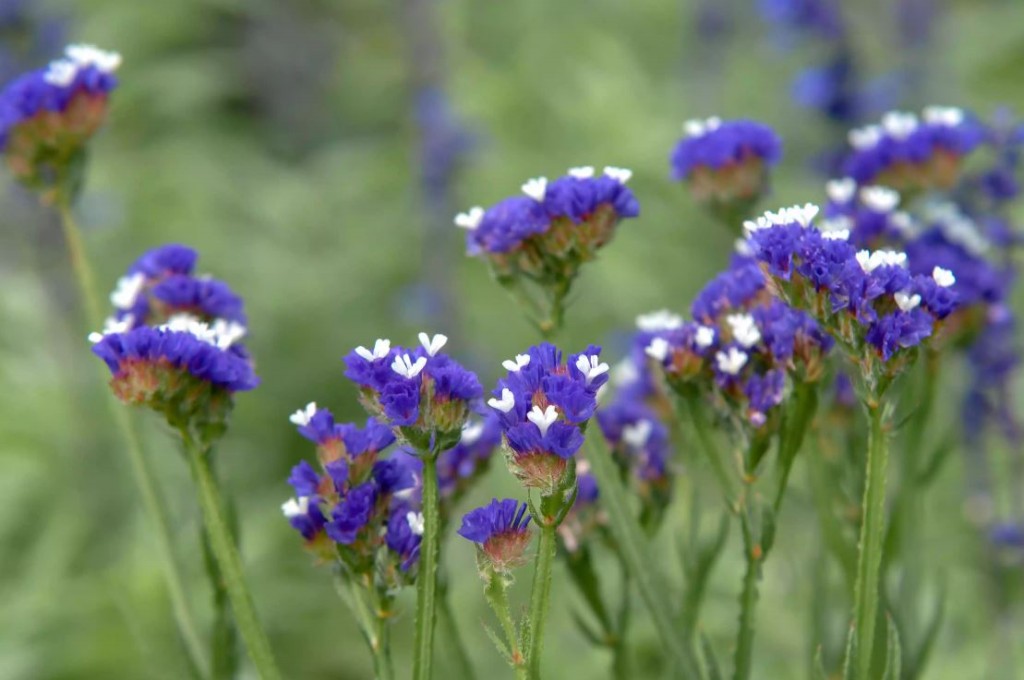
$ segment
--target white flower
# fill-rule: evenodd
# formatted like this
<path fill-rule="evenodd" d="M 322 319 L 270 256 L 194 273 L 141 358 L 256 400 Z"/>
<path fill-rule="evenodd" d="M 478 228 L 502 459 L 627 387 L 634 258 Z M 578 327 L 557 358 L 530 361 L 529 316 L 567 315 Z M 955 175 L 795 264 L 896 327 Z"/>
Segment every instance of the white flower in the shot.
<path fill-rule="evenodd" d="M 657 361 L 662 362 L 667 358 L 670 347 L 668 341 L 660 337 L 654 337 L 645 349 L 645 354 Z"/>
<path fill-rule="evenodd" d="M 372 351 L 362 346 L 356 347 L 354 351 L 359 356 L 368 362 L 372 362 L 385 357 L 389 354 L 391 347 L 391 343 L 389 339 L 377 339 Z"/>
<path fill-rule="evenodd" d="M 309 504 L 309 498 L 304 496 L 297 498 L 291 498 L 281 505 L 281 509 L 285 517 L 290 519 L 296 517 L 308 514 Z"/>
<path fill-rule="evenodd" d="M 748 220 L 743 223 L 748 236 L 759 230 L 767 229 L 773 226 L 797 223 L 806 228 L 819 212 L 819 206 L 808 203 L 802 206 L 796 205 L 780 209 L 778 212 L 767 211 L 755 220 Z"/>
<path fill-rule="evenodd" d="M 737 375 L 746 363 L 749 355 L 735 347 L 731 347 L 726 351 L 719 351 L 716 355 L 716 364 L 720 372 L 732 375 Z"/>
<path fill-rule="evenodd" d="M 303 427 L 308 425 L 317 411 L 317 406 L 315 402 L 308 403 L 304 409 L 299 409 L 291 415 L 289 419 L 292 424 Z"/>
<path fill-rule="evenodd" d="M 636 316 L 636 327 L 640 330 L 650 332 L 655 332 L 669 330 L 674 330 L 682 327 L 683 321 L 681 316 L 666 309 L 663 309 Z"/>
<path fill-rule="evenodd" d="M 829 240 L 848 240 L 850 235 L 849 230 L 845 229 L 836 229 L 822 232 L 822 238 Z"/>
<path fill-rule="evenodd" d="M 903 211 L 897 211 L 888 216 L 888 224 L 895 230 L 906 238 L 911 238 L 916 236 L 916 230 L 913 220 L 909 214 Z"/>
<path fill-rule="evenodd" d="M 515 397 L 513 392 L 507 388 L 503 388 L 500 399 L 496 398 L 492 398 L 487 401 L 488 405 L 493 408 L 504 413 L 509 413 L 515 406 Z"/>
<path fill-rule="evenodd" d="M 712 116 L 705 120 L 705 127 L 708 132 L 712 132 L 716 130 L 721 126 L 722 122 L 721 118 L 716 116 Z"/>
<path fill-rule="evenodd" d="M 733 338 L 744 347 L 749 348 L 758 343 L 761 339 L 761 335 L 754 318 L 748 314 L 731 314 L 726 316 L 726 320 L 732 332 Z"/>
<path fill-rule="evenodd" d="M 684 122 L 682 128 L 685 135 L 689 137 L 699 137 L 704 135 L 706 131 L 706 127 L 704 121 L 697 119 L 692 119 Z"/>
<path fill-rule="evenodd" d="M 407 522 L 412 532 L 416 535 L 422 536 L 424 532 L 424 518 L 421 512 L 409 511 L 406 515 Z"/>
<path fill-rule="evenodd" d="M 704 349 L 712 345 L 715 339 L 716 332 L 714 328 L 701 325 L 696 329 L 695 340 L 695 344 L 700 348 Z"/>
<path fill-rule="evenodd" d="M 131 309 L 135 304 L 146 282 L 146 278 L 144 274 L 140 272 L 131 275 L 127 275 L 119 278 L 114 291 L 110 295 L 110 302 L 115 308 L 123 310 Z"/>
<path fill-rule="evenodd" d="M 65 54 L 69 60 L 81 66 L 94 66 L 99 70 L 106 73 L 110 73 L 118 69 L 123 61 L 119 53 L 100 49 L 93 45 L 85 44 L 73 44 L 66 47 Z"/>
<path fill-rule="evenodd" d="M 426 365 L 427 361 L 426 357 L 420 357 L 414 361 L 409 354 L 404 354 L 396 357 L 391 365 L 391 369 L 396 373 L 408 379 L 416 378 Z"/>
<path fill-rule="evenodd" d="M 216 319 L 213 324 L 212 330 L 215 336 L 215 343 L 218 348 L 225 350 L 229 348 L 244 337 L 247 333 L 247 328 L 237 321 L 220 319 Z"/>
<path fill-rule="evenodd" d="M 49 84 L 59 87 L 68 87 L 74 80 L 78 72 L 78 66 L 74 62 L 64 59 L 61 59 L 50 62 L 44 75 L 44 80 Z"/>
<path fill-rule="evenodd" d="M 423 347 L 431 357 L 435 356 L 446 344 L 448 340 L 447 336 L 441 334 L 437 334 L 432 337 L 428 336 L 425 332 L 420 332 L 417 337 Z"/>
<path fill-rule="evenodd" d="M 603 171 L 603 174 L 614 180 L 615 180 L 622 184 L 627 183 L 632 176 L 633 172 L 628 169 L 611 166 L 606 166 Z"/>
<path fill-rule="evenodd" d="M 746 257 L 750 257 L 754 255 L 754 250 L 748 240 L 743 238 L 739 238 L 734 241 L 734 249 L 737 254 Z"/>
<path fill-rule="evenodd" d="M 464 212 L 457 214 L 454 219 L 454 223 L 457 227 L 468 230 L 475 230 L 481 222 L 484 216 L 485 212 L 483 208 L 479 206 L 475 206 Z"/>
<path fill-rule="evenodd" d="M 933 268 L 932 276 L 935 282 L 941 287 L 950 287 L 955 284 L 956 279 L 952 272 L 948 270 L 937 266 Z"/>
<path fill-rule="evenodd" d="M 830 200 L 835 203 L 845 204 L 849 202 L 853 197 L 857 187 L 856 181 L 853 178 L 847 177 L 846 178 L 831 180 L 826 185 L 826 192 Z"/>
<path fill-rule="evenodd" d="M 928 106 L 923 111 L 923 117 L 926 122 L 930 124 L 951 127 L 955 127 L 961 124 L 964 118 L 964 114 L 961 109 L 954 107 Z"/>
<path fill-rule="evenodd" d="M 616 385 L 627 385 L 635 382 L 642 376 L 632 360 L 627 358 L 620 362 L 613 368 L 611 376 L 611 382 Z"/>
<path fill-rule="evenodd" d="M 864 273 L 870 273 L 882 266 L 904 266 L 908 256 L 902 252 L 898 252 L 890 250 L 881 250 L 870 252 L 866 250 L 861 250 L 856 253 L 856 258 Z"/>
<path fill-rule="evenodd" d="M 542 436 L 546 435 L 551 425 L 557 421 L 558 417 L 558 412 L 556 406 L 548 405 L 543 411 L 535 404 L 527 415 L 527 419 L 536 425 Z"/>
<path fill-rule="evenodd" d="M 882 131 L 880 127 L 876 125 L 870 125 L 862 128 L 850 130 L 848 134 L 848 140 L 851 146 L 857 150 L 865 150 L 870 149 L 877 145 L 882 136 Z"/>
<path fill-rule="evenodd" d="M 99 332 L 93 332 L 88 335 L 88 339 L 90 343 L 94 344 L 100 341 L 107 335 L 117 333 L 124 333 L 131 329 L 134 323 L 134 317 L 130 314 L 121 319 L 113 317 L 109 317 L 105 320 L 103 329 Z"/>
<path fill-rule="evenodd" d="M 904 312 L 908 312 L 918 307 L 921 301 L 921 296 L 917 294 L 909 295 L 904 292 L 895 292 L 894 297 L 895 301 L 900 310 Z"/>
<path fill-rule="evenodd" d="M 606 363 L 601 362 L 599 357 L 595 355 L 582 355 L 577 358 L 576 367 L 584 376 L 587 385 L 591 384 L 593 380 L 606 373 L 610 370 L 610 366 Z"/>
<path fill-rule="evenodd" d="M 892 211 L 899 204 L 900 196 L 898 192 L 883 186 L 870 186 L 861 189 L 860 194 L 861 201 L 870 209 L 875 212 L 886 213 Z"/>
<path fill-rule="evenodd" d="M 648 420 L 644 419 L 637 422 L 625 425 L 622 430 L 622 440 L 633 449 L 641 449 L 647 444 L 653 428 L 652 423 Z"/>
<path fill-rule="evenodd" d="M 523 368 L 529 365 L 531 360 L 530 356 L 526 354 L 517 354 L 514 360 L 506 360 L 502 362 L 502 367 L 511 372 L 518 372 Z"/>
<path fill-rule="evenodd" d="M 585 179 L 592 178 L 595 171 L 593 166 L 581 166 L 568 169 L 568 174 L 573 177 L 579 179 Z"/>
<path fill-rule="evenodd" d="M 468 446 L 473 444 L 479 440 L 485 430 L 483 422 L 479 421 L 467 422 L 463 427 L 460 438 L 461 443 Z"/>
<path fill-rule="evenodd" d="M 543 177 L 531 179 L 524 183 L 521 188 L 524 194 L 538 202 L 542 202 L 545 198 L 547 186 L 547 179 Z"/>
<path fill-rule="evenodd" d="M 898 140 L 903 140 L 909 137 L 918 127 L 918 120 L 916 114 L 896 111 L 890 111 L 882 117 L 881 125 L 887 134 Z"/>

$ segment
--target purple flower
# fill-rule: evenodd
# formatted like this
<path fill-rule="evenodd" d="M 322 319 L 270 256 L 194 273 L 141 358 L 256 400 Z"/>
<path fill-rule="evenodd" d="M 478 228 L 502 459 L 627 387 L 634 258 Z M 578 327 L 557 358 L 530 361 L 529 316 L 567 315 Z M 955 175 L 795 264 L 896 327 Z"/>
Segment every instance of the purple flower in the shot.
<path fill-rule="evenodd" d="M 333 540 L 344 545 L 349 545 L 356 541 L 359 533 L 367 526 L 371 519 L 377 498 L 378 490 L 373 482 L 367 482 L 351 489 L 341 500 L 331 513 L 331 521 L 326 524 L 326 533 Z"/>
<path fill-rule="evenodd" d="M 306 461 L 303 460 L 293 467 L 288 482 L 293 488 L 298 497 L 309 497 L 317 495 L 320 481 L 320 477 L 313 467 Z"/>
<path fill-rule="evenodd" d="M 770 166 L 777 164 L 782 155 L 782 144 L 780 138 L 769 126 L 750 120 L 739 120 L 723 121 L 717 118 L 710 118 L 706 120 L 690 120 L 685 125 L 686 135 L 678 144 L 671 156 L 672 178 L 676 180 L 689 179 L 697 169 L 716 171 L 729 167 L 754 161 Z"/>
<path fill-rule="evenodd" d="M 495 571 L 506 574 L 511 568 L 524 564 L 526 551 L 530 538 L 528 527 L 531 517 L 526 514 L 528 504 L 511 499 L 498 500 L 494 498 L 489 505 L 475 509 L 464 515 L 458 534 L 480 546 L 482 554 Z"/>
<path fill-rule="evenodd" d="M 282 511 L 292 527 L 298 531 L 307 542 L 314 540 L 324 527 L 326 521 L 314 497 L 308 496 L 301 496 L 296 499 L 291 499 L 282 505 Z"/>
<path fill-rule="evenodd" d="M 439 488 L 444 495 L 460 495 L 465 489 L 466 484 L 485 471 L 495 449 L 500 445 L 502 433 L 498 417 L 493 411 L 488 411 L 478 420 L 470 420 L 463 429 L 459 443 L 452 448 L 439 454 L 437 462 Z"/>
<path fill-rule="evenodd" d="M 392 512 L 388 520 L 385 537 L 387 547 L 398 556 L 401 571 L 408 571 L 418 560 L 423 528 L 422 523 L 422 515 L 404 504 L 399 504 Z"/>

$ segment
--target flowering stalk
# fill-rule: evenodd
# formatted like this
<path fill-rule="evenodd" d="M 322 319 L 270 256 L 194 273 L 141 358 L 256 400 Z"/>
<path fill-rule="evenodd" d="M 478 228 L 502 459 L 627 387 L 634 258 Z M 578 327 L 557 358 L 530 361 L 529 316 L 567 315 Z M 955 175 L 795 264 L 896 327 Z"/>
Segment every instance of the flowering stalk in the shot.
<path fill-rule="evenodd" d="M 489 604 L 499 620 L 506 638 L 510 660 L 515 670 L 517 680 L 525 680 L 527 676 L 527 670 L 523 653 L 519 648 L 519 640 L 515 625 L 511 617 L 507 595 L 508 577 L 489 568 L 483 573 L 486 581 L 485 595 Z"/>
<path fill-rule="evenodd" d="M 530 643 L 527 655 L 529 666 L 529 677 L 534 680 L 540 679 L 540 663 L 543 646 L 544 632 L 550 602 L 551 572 L 555 555 L 557 529 L 565 515 L 562 507 L 563 499 L 555 496 L 542 497 L 540 513 L 536 518 L 536 522 L 540 528 L 540 537 L 536 555 L 534 576 L 529 617 L 530 625 Z M 573 502 L 568 502 L 565 509 L 571 508 Z M 573 490 L 573 501 L 575 497 L 575 484 Z"/>
<path fill-rule="evenodd" d="M 457 677 L 471 679 L 475 677 L 472 666 L 451 607 L 449 592 L 443 579 L 439 582 L 438 609 L 438 616 L 445 635 L 450 645 L 451 660 L 457 671 Z"/>
<path fill-rule="evenodd" d="M 199 500 L 207 532 L 213 553 L 219 565 L 238 628 L 260 677 L 266 680 L 275 680 L 281 677 L 276 665 L 267 637 L 259 621 L 246 581 L 240 557 L 234 543 L 226 516 L 222 499 L 210 467 L 210 445 L 198 443 L 187 428 L 181 428 L 180 433 L 198 491 Z"/>
<path fill-rule="evenodd" d="M 418 680 L 429 680 L 432 676 L 434 630 L 436 619 L 436 597 L 440 531 L 437 472 L 437 454 L 429 450 L 419 451 L 423 466 L 422 511 L 423 515 L 423 534 L 420 549 L 419 573 L 417 579 L 417 605 L 413 677 Z"/>
<path fill-rule="evenodd" d="M 888 456 L 888 447 L 884 430 L 885 413 L 879 401 L 881 394 L 875 394 L 864 403 L 869 422 L 868 444 L 857 572 L 857 579 L 855 587 L 854 630 L 854 647 L 846 662 L 848 671 L 852 668 L 855 678 L 866 680 L 871 678 L 872 656 L 879 595 L 879 577 L 884 545 L 886 483 Z"/>
<path fill-rule="evenodd" d="M 335 587 L 340 597 L 355 617 L 372 656 L 375 676 L 379 680 L 392 680 L 394 675 L 390 652 L 390 629 L 388 622 L 390 615 L 389 608 L 392 600 L 390 596 L 376 592 L 370 584 L 364 584 L 366 592 L 371 592 L 372 607 L 368 607 L 363 595 L 363 589 L 358 582 L 339 571 L 335 576 Z"/>
<path fill-rule="evenodd" d="M 157 552 L 178 630 L 193 665 L 205 676 L 209 673 L 210 665 L 203 647 L 185 591 L 179 563 L 174 551 L 168 515 L 151 467 L 144 453 L 137 429 L 129 414 L 112 400 L 108 400 L 117 427 L 123 437 L 133 476 L 146 513 L 149 517 L 157 548 Z M 100 328 L 103 323 L 95 277 L 81 236 L 81 232 L 72 212 L 69 198 L 62 191 L 56 203 L 79 293 L 85 307 L 89 328 Z"/>

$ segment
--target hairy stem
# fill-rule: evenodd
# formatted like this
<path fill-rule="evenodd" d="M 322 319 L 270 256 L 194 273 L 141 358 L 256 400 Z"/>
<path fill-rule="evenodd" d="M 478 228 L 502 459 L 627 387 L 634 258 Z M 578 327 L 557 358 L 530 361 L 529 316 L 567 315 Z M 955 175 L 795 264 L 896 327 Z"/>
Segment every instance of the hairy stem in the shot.
<path fill-rule="evenodd" d="M 882 406 L 873 398 L 865 405 L 869 421 L 869 430 L 865 485 L 864 491 L 855 594 L 854 622 L 856 677 L 860 680 L 870 680 L 875 629 L 879 596 L 879 576 L 884 544 L 886 484 L 888 449 L 884 430 Z M 847 659 L 847 665 L 855 660 Z"/>
<path fill-rule="evenodd" d="M 526 660 L 519 648 L 517 631 L 510 612 L 507 594 L 507 583 L 503 575 L 491 572 L 485 590 L 486 599 L 495 613 L 502 627 L 508 646 L 511 661 L 515 669 L 517 680 L 525 680 L 527 676 Z"/>
<path fill-rule="evenodd" d="M 545 627 L 550 598 L 551 574 L 555 553 L 556 526 L 552 523 L 542 523 L 538 521 L 540 525 L 540 538 L 536 556 L 530 611 L 530 644 L 527 656 L 529 667 L 529 677 L 533 680 L 539 679 Z"/>
<path fill-rule="evenodd" d="M 144 512 L 149 518 L 151 533 L 155 540 L 157 558 L 160 564 L 178 631 L 193 666 L 198 669 L 203 677 L 209 676 L 210 666 L 184 589 L 180 566 L 174 550 L 167 511 L 150 465 L 143 452 L 139 434 L 129 411 L 122 405 L 108 397 L 115 423 L 123 438 L 134 480 L 142 501 Z M 95 279 L 78 227 L 68 201 L 60 200 L 57 205 L 73 271 L 91 330 L 100 330 L 103 321 Z"/>
<path fill-rule="evenodd" d="M 195 441 L 186 430 L 181 433 L 197 488 L 204 521 L 212 550 L 217 561 L 233 610 L 237 626 L 259 675 L 265 680 L 278 680 L 280 676 L 269 642 L 261 625 L 246 581 L 239 554 L 232 539 L 229 524 L 224 512 L 224 505 L 210 467 L 209 449 Z"/>
<path fill-rule="evenodd" d="M 417 606 L 414 651 L 414 661 L 413 676 L 415 680 L 428 680 L 432 677 L 433 657 L 433 645 L 436 615 L 436 602 L 440 533 L 440 527 L 436 455 L 432 452 L 423 452 L 423 470 L 422 512 L 424 519 L 424 531 L 421 544 L 419 570 L 417 581 Z"/>
<path fill-rule="evenodd" d="M 476 676 L 473 669 L 453 612 L 451 606 L 447 588 L 442 588 L 439 597 L 439 617 L 444 630 L 444 634 L 449 643 L 453 664 L 456 668 L 458 677 L 470 680 Z"/>
<path fill-rule="evenodd" d="M 745 512 L 741 520 L 746 565 L 740 597 L 740 609 L 739 624 L 734 661 L 734 680 L 748 680 L 752 667 L 755 611 L 758 598 L 757 582 L 759 574 L 761 555 L 759 547 L 755 545 L 747 517 Z"/>

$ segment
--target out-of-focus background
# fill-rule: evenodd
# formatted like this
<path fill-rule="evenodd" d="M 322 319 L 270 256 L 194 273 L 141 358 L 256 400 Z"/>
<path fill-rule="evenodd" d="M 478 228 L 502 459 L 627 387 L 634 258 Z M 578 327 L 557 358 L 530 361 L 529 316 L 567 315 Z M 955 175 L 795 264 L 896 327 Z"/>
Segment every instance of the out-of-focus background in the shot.
<path fill-rule="evenodd" d="M 288 469 L 312 450 L 288 422 L 288 413 L 313 399 L 343 419 L 363 417 L 339 359 L 352 347 L 382 337 L 410 343 L 419 329 L 450 334 L 453 353 L 493 384 L 501 360 L 535 342 L 535 333 L 478 262 L 463 256 L 462 234 L 450 224 L 454 212 L 516 193 L 522 180 L 583 164 L 628 166 L 642 209 L 578 281 L 562 343 L 569 350 L 600 342 L 615 356 L 637 314 L 662 306 L 685 312 L 694 293 L 726 263 L 734 238 L 700 212 L 683 189 L 669 181 L 667 157 L 686 117 L 752 117 L 773 125 L 785 139 L 785 154 L 768 207 L 823 200 L 822 170 L 850 127 L 895 106 L 958 105 L 988 117 L 1001 106 L 1024 113 L 1024 3 L 1017 0 L 876 0 L 842 3 L 840 28 L 810 0 L 520 0 L 516 2 L 324 0 L 0 0 L 0 76 L 5 79 L 57 56 L 64 42 L 91 42 L 124 55 L 109 123 L 92 146 L 91 167 L 79 212 L 90 251 L 105 289 L 143 249 L 167 242 L 187 243 L 201 251 L 200 268 L 228 281 L 246 298 L 261 389 L 240 396 L 230 432 L 218 453 L 222 476 L 239 503 L 244 556 L 255 598 L 287 678 L 367 678 L 372 674 L 364 645 L 324 570 L 314 567 L 280 512 Z M 152 542 L 110 418 L 96 360 L 90 355 L 58 225 L 25 194 L 4 187 L 0 203 L 0 678 L 175 678 L 187 676 Z M 930 498 L 924 526 L 930 560 L 946 566 L 934 589 L 947 592 L 947 614 L 927 678 L 1024 678 L 1020 607 L 1007 606 L 1007 577 L 1021 579 L 1022 568 L 994 571 L 971 513 L 1006 514 L 1017 500 L 999 492 L 969 513 L 968 468 L 991 452 L 972 451 L 950 462 Z M 809 500 L 798 489 L 780 521 L 779 544 L 765 574 L 756 647 L 758 678 L 806 678 L 813 649 L 810 584 L 822 563 Z M 211 610 L 198 547 L 199 523 L 186 466 L 170 437 L 141 412 L 147 453 L 158 469 L 187 568 L 189 593 L 205 624 Z M 444 548 L 460 623 L 481 678 L 507 672 L 479 625 L 488 618 L 469 543 L 449 536 Z M 557 566 L 548 651 L 553 678 L 606 673 L 606 655 L 591 650 L 572 624 L 571 612 L 582 607 Z M 741 563 L 737 543 L 713 582 L 703 628 L 720 651 L 729 649 Z M 405 595 L 396 629 L 396 663 L 404 676 L 411 656 L 412 599 Z M 643 664 L 658 642 L 639 605 L 633 637 L 641 676 L 658 672 Z M 497 463 L 466 505 L 517 491 L 508 473 Z M 677 560 L 671 519 L 656 542 L 666 566 Z M 513 596 L 525 603 L 525 576 Z"/>

